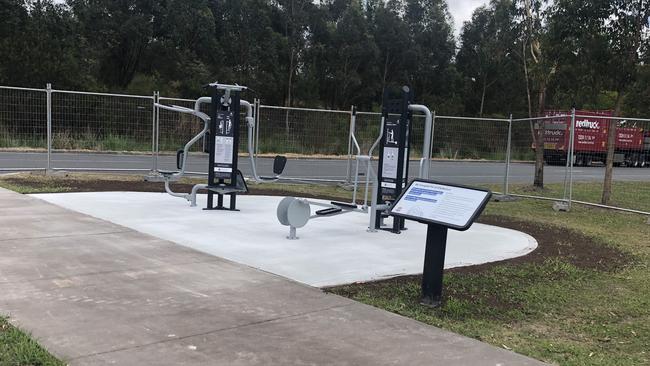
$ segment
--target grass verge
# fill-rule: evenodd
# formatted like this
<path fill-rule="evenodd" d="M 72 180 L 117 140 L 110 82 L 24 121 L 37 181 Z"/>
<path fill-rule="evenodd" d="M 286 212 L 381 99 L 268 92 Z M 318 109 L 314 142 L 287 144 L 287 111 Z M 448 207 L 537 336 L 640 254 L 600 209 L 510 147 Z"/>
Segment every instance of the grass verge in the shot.
<path fill-rule="evenodd" d="M 26 334 L 9 324 L 6 319 L 0 317 L 0 366 L 64 366 L 65 364 L 51 355 Z"/>
<path fill-rule="evenodd" d="M 560 365 L 637 365 L 650 364 L 650 227 L 643 216 L 575 205 L 570 213 L 552 212 L 549 202 L 520 200 L 508 203 L 490 203 L 485 213 L 485 218 L 522 220 L 539 226 L 547 232 L 574 233 L 557 238 L 556 253 L 540 262 L 525 262 L 509 261 L 481 267 L 470 271 L 447 271 L 445 279 L 445 305 L 439 309 L 429 309 L 419 305 L 420 277 L 414 277 L 333 288 L 332 292 L 375 306 L 542 360 Z M 607 267 L 581 265 L 572 249 L 586 241 L 590 243 L 586 250 L 602 253 L 591 257 L 590 262 L 599 261 L 605 263 L 617 261 L 602 248 L 614 249 L 630 259 L 626 265 Z M 640 201 L 650 199 L 650 185 L 646 184 L 645 197 L 635 197 Z M 595 191 L 601 189 L 597 184 L 590 188 Z M 589 190 L 588 184 L 581 189 Z"/>
<path fill-rule="evenodd" d="M 445 279 L 445 305 L 437 310 L 418 305 L 420 277 L 412 276 L 378 282 L 357 284 L 329 289 L 341 295 L 542 360 L 561 365 L 631 365 L 650 364 L 650 229 L 644 216 L 575 205 L 570 213 L 553 212 L 550 202 L 523 199 L 515 202 L 493 202 L 488 205 L 482 221 L 528 232 L 539 240 L 540 248 L 530 255 L 520 259 L 447 271 Z M 0 186 L 27 193 L 110 190 L 162 191 L 161 183 L 143 183 L 140 177 L 74 174 L 56 177 L 20 174 L 0 177 Z M 304 185 L 266 184 L 250 186 L 253 194 L 288 194 L 344 200 L 350 198 L 350 192 L 340 187 Z M 622 183 L 623 192 L 615 197 L 617 203 L 629 207 L 640 207 L 650 201 L 650 183 Z M 550 197 L 561 197 L 561 185 L 549 185 L 546 190 L 533 192 L 526 186 L 514 186 L 513 191 L 528 194 L 533 193 Z M 599 184 L 582 184 L 573 192 L 588 197 L 597 197 L 601 188 Z M 179 190 L 186 190 L 197 181 L 187 180 L 178 185 Z"/>

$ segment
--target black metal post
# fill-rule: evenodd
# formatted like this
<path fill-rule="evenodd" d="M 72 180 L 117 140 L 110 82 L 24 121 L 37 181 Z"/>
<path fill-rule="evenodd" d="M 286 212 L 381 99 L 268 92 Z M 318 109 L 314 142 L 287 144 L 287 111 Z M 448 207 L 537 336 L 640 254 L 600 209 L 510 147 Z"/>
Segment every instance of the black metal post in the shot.
<path fill-rule="evenodd" d="M 425 255 L 422 282 L 422 293 L 421 304 L 433 307 L 441 305 L 442 299 L 443 277 L 445 255 L 448 229 L 444 226 L 433 224 L 428 224 Z"/>
<path fill-rule="evenodd" d="M 405 85 L 401 90 L 400 99 L 391 99 L 391 91 L 385 90 L 383 98 L 382 115 L 384 122 L 382 137 L 379 146 L 379 158 L 377 175 L 378 179 L 377 202 L 381 204 L 391 203 L 399 197 L 408 180 L 408 168 L 409 164 L 411 121 L 412 114 L 408 108 L 413 99 L 413 91 Z M 383 229 L 398 234 L 405 229 L 405 223 L 403 219 L 394 217 L 392 228 L 381 228 L 382 218 L 387 216 L 383 211 L 379 211 L 375 220 L 376 229 Z M 389 173 L 384 171 L 384 161 L 386 148 L 395 151 L 393 158 L 396 162 Z"/>

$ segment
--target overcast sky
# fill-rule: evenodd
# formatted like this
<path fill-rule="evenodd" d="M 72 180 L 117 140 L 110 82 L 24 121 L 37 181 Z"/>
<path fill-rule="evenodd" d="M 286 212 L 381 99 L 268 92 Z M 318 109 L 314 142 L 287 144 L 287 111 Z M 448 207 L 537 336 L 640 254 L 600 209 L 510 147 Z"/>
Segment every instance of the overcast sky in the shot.
<path fill-rule="evenodd" d="M 478 7 L 487 3 L 487 0 L 447 0 L 449 10 L 454 20 L 455 35 L 458 36 L 462 27 L 464 21 L 470 20 L 473 11 Z"/>

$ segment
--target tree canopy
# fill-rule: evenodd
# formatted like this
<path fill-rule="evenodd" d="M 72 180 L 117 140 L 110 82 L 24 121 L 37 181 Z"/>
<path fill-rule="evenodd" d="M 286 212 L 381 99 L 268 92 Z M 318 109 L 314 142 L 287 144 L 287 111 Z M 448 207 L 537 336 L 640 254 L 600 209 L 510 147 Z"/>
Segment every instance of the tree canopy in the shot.
<path fill-rule="evenodd" d="M 573 106 L 588 109 L 615 109 L 626 115 L 650 116 L 648 48 L 650 7 L 648 0 L 605 0 L 583 1 L 557 0 L 493 0 L 474 11 L 472 18 L 463 25 L 459 39 L 454 38 L 452 16 L 444 0 L 7 0 L 0 0 L 0 85 L 41 87 L 49 81 L 57 88 L 150 94 L 155 89 L 168 96 L 195 97 L 201 94 L 203 85 L 211 81 L 234 82 L 249 86 L 266 104 L 349 109 L 351 104 L 366 109 L 377 109 L 384 89 L 405 84 L 413 86 L 418 101 L 430 105 L 440 114 L 461 114 L 479 116 L 534 115 L 548 109 L 567 109 Z"/>

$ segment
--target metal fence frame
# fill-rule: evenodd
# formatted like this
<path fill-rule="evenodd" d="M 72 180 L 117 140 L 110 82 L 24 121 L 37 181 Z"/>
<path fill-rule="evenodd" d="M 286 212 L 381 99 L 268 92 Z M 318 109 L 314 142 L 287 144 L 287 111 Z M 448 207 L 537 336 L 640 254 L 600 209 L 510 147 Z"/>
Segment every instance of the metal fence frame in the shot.
<path fill-rule="evenodd" d="M 27 92 L 44 93 L 46 97 L 46 119 L 45 123 L 46 129 L 46 148 L 48 151 L 48 155 L 47 159 L 46 166 L 37 168 L 22 167 L 14 168 L 4 168 L 0 167 L 0 172 L 9 172 L 22 171 L 26 172 L 33 171 L 44 171 L 48 169 L 49 164 L 50 148 L 49 143 L 51 135 L 51 131 L 48 126 L 49 126 L 49 122 L 47 122 L 51 115 L 50 113 L 51 109 L 51 103 L 50 94 L 48 90 L 50 84 L 47 84 L 46 88 L 41 89 L 37 88 L 16 87 L 8 86 L 0 86 L 0 91 L 16 91 Z"/>
<path fill-rule="evenodd" d="M 83 168 L 76 167 L 70 168 L 60 168 L 55 166 L 52 157 L 56 152 L 52 149 L 53 137 L 52 131 L 53 125 L 52 113 L 53 109 L 52 104 L 52 98 L 54 94 L 63 94 L 88 96 L 111 97 L 126 98 L 144 100 L 150 101 L 151 105 L 152 117 L 151 131 L 152 139 L 152 147 L 151 156 L 154 165 L 157 160 L 157 154 L 153 147 L 157 147 L 156 132 L 158 111 L 154 104 L 158 98 L 159 92 L 154 92 L 151 96 L 124 94 L 89 92 L 85 92 L 65 90 L 54 90 L 49 82 L 46 88 L 48 97 L 47 118 L 48 143 L 47 156 L 47 166 L 46 171 L 96 171 L 119 172 L 150 172 L 150 169 L 138 168 L 99 168 L 95 167 Z"/>
<path fill-rule="evenodd" d="M 195 100 L 163 97 L 157 91 L 148 96 L 123 94 L 84 92 L 53 89 L 49 82 L 44 89 L 0 86 L 0 92 L 8 90 L 39 93 L 46 93 L 46 117 L 44 122 L 46 127 L 46 141 L 47 159 L 44 167 L 32 168 L 0 168 L 0 172 L 5 171 L 36 171 L 43 170 L 47 172 L 64 170 L 81 171 L 146 172 L 152 175 L 158 174 L 160 150 L 160 109 L 155 107 L 155 103 L 165 101 L 174 101 L 193 102 Z M 59 168 L 51 157 L 56 153 L 53 148 L 53 96 L 57 94 L 89 95 L 103 97 L 131 98 L 147 100 L 151 105 L 152 120 L 150 125 L 151 139 L 151 168 L 144 169 L 110 168 Z M 621 207 L 610 206 L 574 199 L 573 190 L 574 184 L 575 128 L 577 118 L 588 118 L 593 116 L 579 115 L 574 109 L 570 115 L 559 115 L 552 118 L 571 118 L 570 143 L 565 170 L 562 198 L 554 198 L 535 195 L 515 194 L 510 191 L 510 180 L 512 161 L 513 137 L 513 123 L 543 121 L 551 117 L 542 117 L 513 119 L 511 114 L 508 118 L 487 118 L 447 116 L 433 114 L 433 126 L 430 137 L 434 142 L 437 130 L 435 122 L 443 120 L 467 121 L 501 123 L 507 124 L 507 139 L 505 149 L 503 180 L 501 195 L 564 202 L 570 210 L 572 203 L 619 210 L 650 216 L 650 212 Z M 325 179 L 298 177 L 292 177 L 287 180 L 333 182 L 350 184 L 352 180 L 352 165 L 355 158 L 352 139 L 357 123 L 357 116 L 367 116 L 380 118 L 381 113 L 358 111 L 354 105 L 348 110 L 331 110 L 263 105 L 259 99 L 253 100 L 255 124 L 253 129 L 254 153 L 253 160 L 256 165 L 260 152 L 259 147 L 261 126 L 264 122 L 259 118 L 263 109 L 272 110 L 297 111 L 304 113 L 330 113 L 348 115 L 349 119 L 345 174 L 343 179 Z M 615 117 L 609 117 L 605 119 L 616 121 L 632 120 L 650 123 L 650 119 Z M 425 154 L 430 164 L 434 161 L 431 150 Z M 190 172 L 199 175 L 205 175 L 201 172 Z"/>

